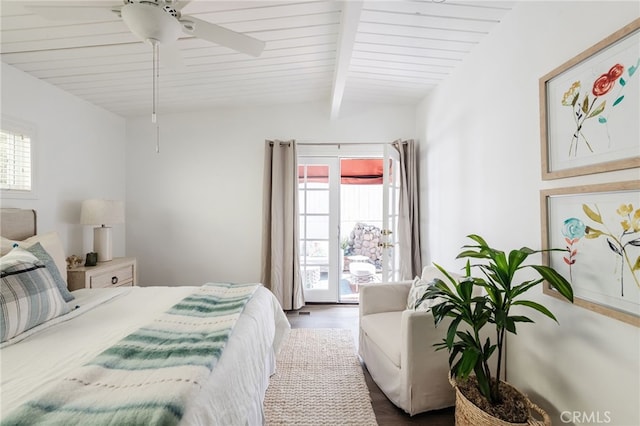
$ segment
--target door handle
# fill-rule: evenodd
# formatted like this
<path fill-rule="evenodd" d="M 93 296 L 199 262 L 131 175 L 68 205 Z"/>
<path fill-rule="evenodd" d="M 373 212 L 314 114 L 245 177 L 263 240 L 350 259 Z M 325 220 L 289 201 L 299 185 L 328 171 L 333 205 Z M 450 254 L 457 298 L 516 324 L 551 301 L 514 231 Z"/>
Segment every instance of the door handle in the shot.
<path fill-rule="evenodd" d="M 383 229 L 381 232 L 382 235 L 391 235 L 393 232 L 391 230 L 387 229 Z"/>
<path fill-rule="evenodd" d="M 390 248 L 394 247 L 394 244 L 383 242 L 379 242 L 378 245 L 378 247 L 382 247 L 384 249 Z"/>

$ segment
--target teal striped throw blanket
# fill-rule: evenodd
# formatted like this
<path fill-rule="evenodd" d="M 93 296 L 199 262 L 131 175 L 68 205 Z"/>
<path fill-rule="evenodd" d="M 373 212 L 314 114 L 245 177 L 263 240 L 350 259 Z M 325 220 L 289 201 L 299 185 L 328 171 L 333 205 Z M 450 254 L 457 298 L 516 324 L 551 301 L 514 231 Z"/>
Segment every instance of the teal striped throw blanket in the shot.
<path fill-rule="evenodd" d="M 55 424 L 59 425 L 175 425 L 181 420 L 187 403 L 193 399 L 217 363 L 239 316 L 257 288 L 257 284 L 244 285 L 228 284 L 205 284 L 147 325 L 134 332 L 101 353 L 89 363 L 74 370 L 41 396 L 22 405 L 2 421 L 3 425 Z"/>

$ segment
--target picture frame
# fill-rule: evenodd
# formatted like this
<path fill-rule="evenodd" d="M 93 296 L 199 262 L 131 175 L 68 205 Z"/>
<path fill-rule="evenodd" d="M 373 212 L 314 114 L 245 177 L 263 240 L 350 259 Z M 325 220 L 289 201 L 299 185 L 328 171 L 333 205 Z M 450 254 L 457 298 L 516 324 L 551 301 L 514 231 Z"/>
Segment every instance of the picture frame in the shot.
<path fill-rule="evenodd" d="M 630 324 L 640 327 L 640 180 L 541 190 L 542 249 L 566 249 L 566 251 L 546 251 L 542 253 L 542 264 L 553 267 L 571 283 L 574 291 L 574 304 Z M 564 300 L 547 282 L 543 284 L 543 293 Z"/>
<path fill-rule="evenodd" d="M 640 17 L 553 70 L 539 79 L 542 170 L 542 179 L 547 180 L 640 167 L 640 93 Z"/>

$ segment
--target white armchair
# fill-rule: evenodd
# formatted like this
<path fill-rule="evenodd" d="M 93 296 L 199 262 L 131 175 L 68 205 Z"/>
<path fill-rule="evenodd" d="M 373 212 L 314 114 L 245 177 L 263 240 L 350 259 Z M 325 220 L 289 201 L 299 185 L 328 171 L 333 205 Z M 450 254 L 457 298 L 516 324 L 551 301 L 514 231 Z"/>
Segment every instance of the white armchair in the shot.
<path fill-rule="evenodd" d="M 408 296 L 411 285 L 411 281 L 397 283 L 371 284 L 360 287 L 359 318 L 359 354 L 375 382 L 393 403 L 411 415 L 426 411 L 444 408 L 455 405 L 455 393 L 448 380 L 448 352 L 444 350 L 436 351 L 432 344 L 442 341 L 445 336 L 450 322 L 446 320 L 436 328 L 431 312 L 418 311 L 406 309 Z M 422 280 L 430 281 L 437 277 L 448 282 L 437 268 L 431 266 L 423 268 Z"/>

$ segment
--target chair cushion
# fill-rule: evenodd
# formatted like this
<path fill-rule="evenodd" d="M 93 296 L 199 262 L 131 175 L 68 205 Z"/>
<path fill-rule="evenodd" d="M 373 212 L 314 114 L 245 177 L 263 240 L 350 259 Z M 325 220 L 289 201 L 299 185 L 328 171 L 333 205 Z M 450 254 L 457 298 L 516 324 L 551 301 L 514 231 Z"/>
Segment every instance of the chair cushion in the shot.
<path fill-rule="evenodd" d="M 376 270 L 374 265 L 366 262 L 353 262 L 349 264 L 349 270 L 351 274 L 358 276 L 366 276 L 375 274 Z"/>
<path fill-rule="evenodd" d="M 390 361 L 399 368 L 401 363 L 400 359 L 401 345 L 401 335 L 400 331 L 401 327 L 402 311 L 395 311 L 391 312 L 385 312 L 361 316 L 360 325 L 361 331 L 367 334 L 369 338 L 373 341 Z"/>

